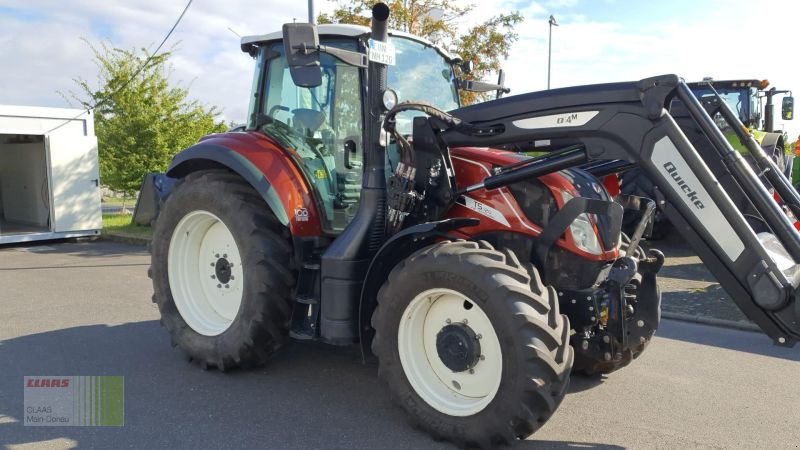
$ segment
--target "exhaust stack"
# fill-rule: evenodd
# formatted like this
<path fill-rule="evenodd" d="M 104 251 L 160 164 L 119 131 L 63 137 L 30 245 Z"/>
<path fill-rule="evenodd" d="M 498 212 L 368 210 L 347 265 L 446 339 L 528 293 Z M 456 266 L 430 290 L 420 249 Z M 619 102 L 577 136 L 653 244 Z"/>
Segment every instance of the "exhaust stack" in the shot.
<path fill-rule="evenodd" d="M 381 98 L 387 84 L 387 66 L 370 60 L 367 71 L 368 85 L 363 142 L 364 168 L 359 208 L 352 221 L 338 238 L 330 245 L 321 258 L 322 294 L 320 325 L 321 339 L 328 343 L 348 345 L 354 342 L 358 335 L 358 304 L 364 280 L 372 258 L 385 242 L 386 196 L 386 152 L 380 141 L 381 125 L 384 113 Z M 386 42 L 388 38 L 387 21 L 390 11 L 386 4 L 379 3 L 372 7 L 371 40 Z"/>

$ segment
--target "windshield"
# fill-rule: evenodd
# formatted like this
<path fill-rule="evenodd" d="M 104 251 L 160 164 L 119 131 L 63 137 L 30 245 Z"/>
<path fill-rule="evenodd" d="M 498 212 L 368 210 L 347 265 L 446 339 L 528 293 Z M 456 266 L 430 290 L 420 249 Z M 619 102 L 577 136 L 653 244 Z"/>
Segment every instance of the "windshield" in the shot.
<path fill-rule="evenodd" d="M 752 115 L 753 108 L 751 104 L 755 97 L 751 95 L 751 88 L 715 88 L 721 97 L 732 110 L 737 113 L 741 121 L 746 125 L 750 125 L 753 118 Z M 696 87 L 692 90 L 698 99 L 703 97 L 715 95 L 709 87 Z"/>
<path fill-rule="evenodd" d="M 397 93 L 399 101 L 421 101 L 426 102 L 442 110 L 447 111 L 458 108 L 459 104 L 452 67 L 446 59 L 435 49 L 418 42 L 398 37 L 389 38 L 396 48 L 396 64 L 388 68 L 387 86 Z M 398 130 L 403 134 L 412 134 L 412 117 L 422 115 L 422 112 L 409 111 L 398 114 Z"/>

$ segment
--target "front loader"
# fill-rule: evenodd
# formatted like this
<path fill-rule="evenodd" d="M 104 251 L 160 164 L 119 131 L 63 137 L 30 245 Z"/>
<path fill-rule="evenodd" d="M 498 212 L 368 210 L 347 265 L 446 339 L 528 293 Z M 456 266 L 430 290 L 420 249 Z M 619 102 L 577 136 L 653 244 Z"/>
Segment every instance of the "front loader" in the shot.
<path fill-rule="evenodd" d="M 623 211 L 589 169 L 633 163 L 644 169 L 674 207 L 667 212 L 736 302 L 775 341 L 790 346 L 800 337 L 796 300 L 800 238 L 752 170 L 731 147 L 684 82 L 674 74 L 632 82 L 575 87 L 511 96 L 461 109 L 453 67 L 458 61 L 444 50 L 417 37 L 385 29 L 389 8 L 379 3 L 373 9 L 372 26 L 286 24 L 282 33 L 243 38 L 242 49 L 257 59 L 250 121 L 244 131 L 209 136 L 175 156 L 167 175 L 178 180 L 162 208 L 154 230 L 151 270 L 156 302 L 173 343 L 201 365 L 225 370 L 262 364 L 290 338 L 340 345 L 358 345 L 378 358 L 379 376 L 414 422 L 433 436 L 471 447 L 489 447 L 527 437 L 541 427 L 557 409 L 567 389 L 571 371 L 608 373 L 626 366 L 645 349 L 660 320 L 660 297 L 656 277 L 664 255 L 638 246 L 654 204 L 645 198 L 629 198 L 625 206 L 647 212 L 629 237 L 620 233 Z M 726 164 L 719 181 L 668 111 L 676 100 L 685 105 L 687 119 L 696 124 Z M 733 193 L 747 197 L 768 229 L 757 234 L 730 200 Z M 536 159 L 498 148 L 526 145 L 549 150 Z"/>

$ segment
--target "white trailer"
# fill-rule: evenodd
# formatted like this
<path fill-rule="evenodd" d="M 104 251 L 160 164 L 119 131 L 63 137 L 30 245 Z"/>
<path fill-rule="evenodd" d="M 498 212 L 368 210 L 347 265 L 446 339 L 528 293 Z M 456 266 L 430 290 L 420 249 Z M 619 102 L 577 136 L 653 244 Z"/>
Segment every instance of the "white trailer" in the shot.
<path fill-rule="evenodd" d="M 72 109 L 0 105 L 0 244 L 98 235 L 102 226 L 101 203 L 98 162 L 97 141 L 94 131 L 93 114 L 84 110 Z"/>

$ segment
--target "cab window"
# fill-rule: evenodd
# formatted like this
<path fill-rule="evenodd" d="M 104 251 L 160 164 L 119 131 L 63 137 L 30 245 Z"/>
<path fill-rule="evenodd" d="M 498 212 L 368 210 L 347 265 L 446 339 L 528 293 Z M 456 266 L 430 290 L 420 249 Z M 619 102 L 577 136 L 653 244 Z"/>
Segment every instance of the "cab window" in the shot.
<path fill-rule="evenodd" d="M 297 154 L 303 170 L 312 182 L 323 217 L 323 226 L 330 232 L 342 231 L 355 215 L 360 197 L 362 160 L 362 108 L 360 71 L 325 53 L 320 54 L 322 81 L 319 87 L 305 88 L 296 86 L 292 80 L 282 44 L 271 47 L 279 56 L 269 60 L 264 79 L 263 99 L 260 111 L 274 119 L 261 128 L 268 134 L 281 142 L 284 147 L 294 150 Z M 342 40 L 323 40 L 322 44 L 355 51 L 357 42 Z"/>

